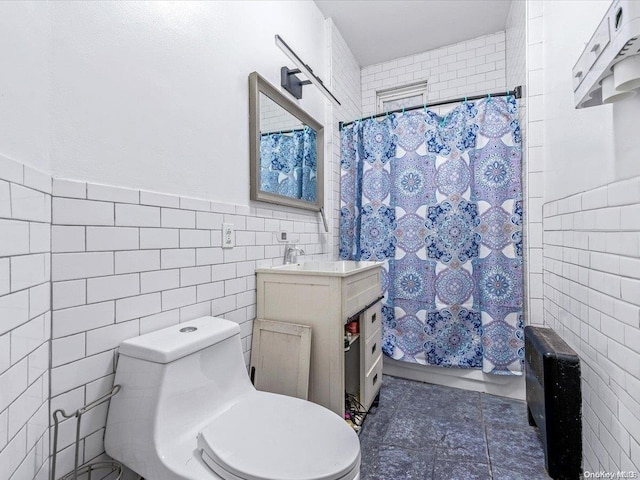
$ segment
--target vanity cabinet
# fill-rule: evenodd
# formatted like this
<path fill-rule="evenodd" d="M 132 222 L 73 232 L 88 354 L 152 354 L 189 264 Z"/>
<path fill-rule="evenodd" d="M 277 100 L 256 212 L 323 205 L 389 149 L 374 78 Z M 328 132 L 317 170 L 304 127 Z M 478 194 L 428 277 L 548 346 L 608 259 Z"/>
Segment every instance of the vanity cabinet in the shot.
<path fill-rule="evenodd" d="M 309 382 L 309 400 L 324 406 L 343 417 L 345 409 L 345 392 L 355 395 L 363 406 L 368 409 L 376 398 L 382 383 L 381 319 L 381 268 L 378 262 L 314 262 L 305 269 L 304 264 L 269 268 L 257 269 L 257 318 L 310 326 L 312 330 L 311 339 L 311 358 Z M 352 319 L 359 319 L 359 336 L 354 338 L 349 350 L 345 352 L 344 339 L 345 324 Z"/>

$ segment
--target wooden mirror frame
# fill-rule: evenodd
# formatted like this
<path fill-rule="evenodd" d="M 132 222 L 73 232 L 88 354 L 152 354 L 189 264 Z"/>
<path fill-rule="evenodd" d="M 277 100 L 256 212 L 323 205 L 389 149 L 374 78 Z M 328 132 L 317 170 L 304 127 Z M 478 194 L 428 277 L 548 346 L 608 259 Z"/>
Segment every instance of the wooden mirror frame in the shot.
<path fill-rule="evenodd" d="M 250 174 L 250 199 L 265 202 L 316 211 L 320 211 L 324 203 L 324 127 L 295 103 L 286 97 L 275 87 L 256 72 L 252 72 L 249 76 L 249 120 Z M 260 190 L 261 181 L 260 174 L 260 107 L 259 96 L 260 92 L 303 123 L 316 131 L 316 156 L 317 169 L 316 173 L 317 193 L 316 201 L 312 202 Z"/>

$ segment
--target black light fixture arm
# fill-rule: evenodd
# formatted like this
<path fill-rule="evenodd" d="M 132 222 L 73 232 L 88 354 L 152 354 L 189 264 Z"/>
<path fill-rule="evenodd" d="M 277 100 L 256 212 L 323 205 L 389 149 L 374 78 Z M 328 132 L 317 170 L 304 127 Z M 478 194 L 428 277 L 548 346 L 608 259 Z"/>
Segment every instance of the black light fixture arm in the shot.
<path fill-rule="evenodd" d="M 302 98 L 302 86 L 311 84 L 315 84 L 323 93 L 328 98 L 337 105 L 341 105 L 337 98 L 330 92 L 319 77 L 314 74 L 312 69 L 303 61 L 279 35 L 275 35 L 276 43 L 295 64 L 299 68 L 290 69 L 286 66 L 281 68 L 281 86 L 296 98 Z M 298 74 L 303 74 L 310 79 L 302 81 L 295 76 Z"/>

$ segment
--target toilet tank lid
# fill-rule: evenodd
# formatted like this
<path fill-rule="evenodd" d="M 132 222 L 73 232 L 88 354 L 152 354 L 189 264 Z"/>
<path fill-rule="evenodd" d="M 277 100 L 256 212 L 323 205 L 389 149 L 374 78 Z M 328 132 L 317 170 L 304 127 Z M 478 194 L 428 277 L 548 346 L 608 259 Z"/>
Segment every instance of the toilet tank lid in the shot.
<path fill-rule="evenodd" d="M 162 329 L 126 340 L 120 344 L 119 353 L 127 356 L 162 364 L 171 362 L 202 349 L 220 342 L 232 336 L 240 333 L 240 328 L 238 324 L 221 318 L 207 316 Z"/>

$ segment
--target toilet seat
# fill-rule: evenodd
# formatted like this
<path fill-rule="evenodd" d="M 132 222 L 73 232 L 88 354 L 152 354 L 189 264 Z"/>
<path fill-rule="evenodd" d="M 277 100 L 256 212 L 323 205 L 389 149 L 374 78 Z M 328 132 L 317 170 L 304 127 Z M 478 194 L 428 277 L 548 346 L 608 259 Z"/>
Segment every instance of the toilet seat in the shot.
<path fill-rule="evenodd" d="M 249 395 L 218 416 L 198 434 L 198 445 L 202 452 L 202 459 L 216 474 L 225 479 L 258 480 L 350 480 L 356 478 L 359 471 L 360 457 L 359 440 L 354 431 L 336 414 L 316 404 L 295 398 L 263 392 L 256 392 Z"/>

